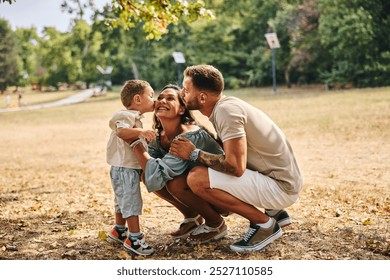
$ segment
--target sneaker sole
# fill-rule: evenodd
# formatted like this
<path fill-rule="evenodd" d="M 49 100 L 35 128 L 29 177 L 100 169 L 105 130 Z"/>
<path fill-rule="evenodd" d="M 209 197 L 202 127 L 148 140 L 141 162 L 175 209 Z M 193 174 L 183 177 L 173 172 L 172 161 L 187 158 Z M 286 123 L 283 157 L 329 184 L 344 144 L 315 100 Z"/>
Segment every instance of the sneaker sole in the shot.
<path fill-rule="evenodd" d="M 260 243 L 256 245 L 250 246 L 245 246 L 245 247 L 230 245 L 230 249 L 235 252 L 242 252 L 255 251 L 263 249 L 263 248 L 277 239 L 282 236 L 283 232 L 281 228 L 278 231 L 272 235 Z"/>
<path fill-rule="evenodd" d="M 131 251 L 133 253 L 138 254 L 136 255 L 148 256 L 154 253 L 154 249 L 152 252 L 148 253 L 143 253 L 136 250 L 131 247 L 127 246 L 124 242 L 124 247 L 127 251 Z"/>
<path fill-rule="evenodd" d="M 123 241 L 122 241 L 115 236 L 110 233 L 109 232 L 108 237 L 113 241 L 115 241 L 122 244 L 125 242 Z"/>
<path fill-rule="evenodd" d="M 284 227 L 290 225 L 292 222 L 291 218 L 287 218 L 283 219 L 279 221 L 276 222 L 278 223 L 280 227 Z"/>
<path fill-rule="evenodd" d="M 222 238 L 227 235 L 228 231 L 227 228 L 226 230 L 213 237 L 206 240 L 200 241 L 196 241 L 192 240 L 191 239 L 189 243 L 192 245 L 200 244 L 204 244 L 207 243 L 211 241 L 216 241 Z"/>
<path fill-rule="evenodd" d="M 184 239 L 188 237 L 191 233 L 197 229 L 197 227 L 194 228 L 185 234 L 178 236 L 172 236 L 172 235 L 170 236 L 174 239 Z"/>

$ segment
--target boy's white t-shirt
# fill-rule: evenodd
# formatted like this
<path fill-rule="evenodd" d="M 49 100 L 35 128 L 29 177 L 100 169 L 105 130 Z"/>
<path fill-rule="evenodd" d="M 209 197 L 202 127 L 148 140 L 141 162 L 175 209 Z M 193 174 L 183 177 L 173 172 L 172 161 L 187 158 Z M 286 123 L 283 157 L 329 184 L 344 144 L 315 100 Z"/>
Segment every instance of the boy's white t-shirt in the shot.
<path fill-rule="evenodd" d="M 117 167 L 123 167 L 135 169 L 141 169 L 137 159 L 129 144 L 127 143 L 116 135 L 116 130 L 119 128 L 133 128 L 135 124 L 137 127 L 142 128 L 143 126 L 141 120 L 143 117 L 139 111 L 131 110 L 121 110 L 114 114 L 114 115 L 109 122 L 109 127 L 111 128 L 111 132 L 109 140 L 107 144 L 106 153 L 106 160 L 109 165 Z M 147 145 L 145 141 L 144 144 L 145 149 L 147 149 Z"/>

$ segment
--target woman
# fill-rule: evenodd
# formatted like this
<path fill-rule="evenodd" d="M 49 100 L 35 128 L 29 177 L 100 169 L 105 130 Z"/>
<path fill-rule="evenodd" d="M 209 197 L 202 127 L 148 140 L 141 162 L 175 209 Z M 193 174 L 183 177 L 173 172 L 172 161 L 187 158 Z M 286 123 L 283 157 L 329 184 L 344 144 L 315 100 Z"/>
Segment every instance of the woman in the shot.
<path fill-rule="evenodd" d="M 224 153 L 219 144 L 214 140 L 206 130 L 196 125 L 195 121 L 188 109 L 186 109 L 183 102 L 180 97 L 180 88 L 174 85 L 167 85 L 160 93 L 157 99 L 155 106 L 154 126 L 158 133 L 157 139 L 149 144 L 149 153 L 145 151 L 144 147 L 136 140 L 131 145 L 144 172 L 144 182 L 149 192 L 154 192 L 160 197 L 172 204 L 184 215 L 184 220 L 177 231 L 170 234 L 174 237 L 181 238 L 189 236 L 193 243 L 197 243 L 197 234 L 209 232 L 210 237 L 202 243 L 212 240 L 217 240 L 223 237 L 227 234 L 227 228 L 222 217 L 214 207 L 194 194 L 188 187 L 186 183 L 186 177 L 189 170 L 198 164 L 194 162 L 184 160 L 169 154 L 170 145 L 173 139 L 177 137 L 186 137 L 198 148 L 211 153 Z M 205 222 L 203 225 L 203 218 Z"/>

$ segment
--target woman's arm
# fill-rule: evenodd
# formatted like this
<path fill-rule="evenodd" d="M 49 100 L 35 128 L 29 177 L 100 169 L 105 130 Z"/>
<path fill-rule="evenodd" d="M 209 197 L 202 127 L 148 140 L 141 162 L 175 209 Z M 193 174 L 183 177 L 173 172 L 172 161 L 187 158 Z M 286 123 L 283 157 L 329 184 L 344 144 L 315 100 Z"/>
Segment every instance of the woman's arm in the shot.
<path fill-rule="evenodd" d="M 141 167 L 144 171 L 144 181 L 147 188 L 149 192 L 153 192 L 161 189 L 165 186 L 167 182 L 175 177 L 180 175 L 186 171 L 190 163 L 188 161 L 172 156 L 174 155 L 166 154 L 162 159 L 156 159 L 151 157 L 146 151 L 143 145 L 139 145 L 140 142 L 134 145 L 133 149 Z"/>

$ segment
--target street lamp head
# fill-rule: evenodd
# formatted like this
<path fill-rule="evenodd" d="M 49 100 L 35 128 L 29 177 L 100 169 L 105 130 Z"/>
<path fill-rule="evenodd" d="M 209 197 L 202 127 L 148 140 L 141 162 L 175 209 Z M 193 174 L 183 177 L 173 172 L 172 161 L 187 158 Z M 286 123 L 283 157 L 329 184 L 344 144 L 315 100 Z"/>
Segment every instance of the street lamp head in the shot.
<path fill-rule="evenodd" d="M 179 52 L 173 52 L 172 55 L 174 59 L 177 64 L 181 64 L 185 63 L 185 59 L 183 53 Z"/>
<path fill-rule="evenodd" d="M 267 42 L 271 49 L 278 48 L 280 48 L 280 44 L 278 40 L 277 35 L 276 33 L 266 33 L 265 35 Z"/>

